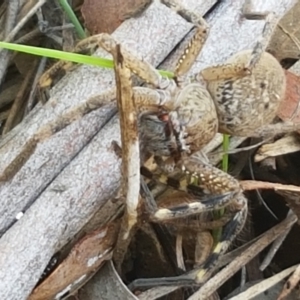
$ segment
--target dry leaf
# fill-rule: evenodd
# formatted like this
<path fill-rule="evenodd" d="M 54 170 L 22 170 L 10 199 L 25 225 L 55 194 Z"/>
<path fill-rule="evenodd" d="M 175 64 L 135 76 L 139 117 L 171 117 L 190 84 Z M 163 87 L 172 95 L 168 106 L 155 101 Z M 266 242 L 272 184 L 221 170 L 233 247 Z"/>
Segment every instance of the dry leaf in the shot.
<path fill-rule="evenodd" d="M 81 10 L 85 23 L 86 28 L 88 29 L 91 35 L 97 34 L 103 32 L 112 33 L 127 17 L 131 15 L 131 12 L 134 12 L 140 8 L 145 7 L 145 3 L 150 2 L 146 0 L 129 0 L 125 1 L 121 0 L 112 0 L 108 1 L 100 0 L 85 0 L 82 6 Z"/>
<path fill-rule="evenodd" d="M 287 71 L 286 72 L 287 84 L 286 91 L 286 95 L 284 100 L 280 107 L 278 112 L 278 116 L 284 121 L 288 121 L 292 120 L 295 124 L 300 122 L 300 109 L 298 108 L 299 104 L 300 96 L 300 77 L 291 72 Z"/>
<path fill-rule="evenodd" d="M 42 300 L 51 299 L 58 294 L 63 295 L 76 290 L 89 279 L 93 272 L 99 268 L 103 263 L 105 261 L 111 259 L 113 247 L 114 246 L 119 228 L 119 222 L 114 222 L 107 226 L 97 230 L 86 236 L 75 245 L 68 256 L 32 293 L 28 299 L 31 300 Z"/>
<path fill-rule="evenodd" d="M 295 133 L 296 134 L 287 135 L 279 139 L 272 143 L 267 143 L 260 147 L 256 153 L 254 159 L 255 162 L 259 162 L 269 157 L 274 157 L 300 151 L 300 143 L 298 135 Z"/>

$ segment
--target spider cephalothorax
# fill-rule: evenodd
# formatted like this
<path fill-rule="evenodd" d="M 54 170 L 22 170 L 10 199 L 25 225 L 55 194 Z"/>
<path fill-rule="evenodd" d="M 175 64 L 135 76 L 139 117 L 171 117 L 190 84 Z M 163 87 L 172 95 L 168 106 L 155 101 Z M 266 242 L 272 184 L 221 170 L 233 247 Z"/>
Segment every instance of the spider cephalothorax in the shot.
<path fill-rule="evenodd" d="M 193 83 L 181 88 L 176 88 L 175 92 L 163 94 L 168 96 L 163 105 L 161 105 L 158 112 L 154 114 L 145 113 L 140 116 L 140 130 L 145 149 L 157 156 L 173 156 L 178 158 L 183 151 L 189 154 L 196 152 L 212 140 L 218 129 L 218 120 L 215 106 L 208 92 L 199 84 Z"/>

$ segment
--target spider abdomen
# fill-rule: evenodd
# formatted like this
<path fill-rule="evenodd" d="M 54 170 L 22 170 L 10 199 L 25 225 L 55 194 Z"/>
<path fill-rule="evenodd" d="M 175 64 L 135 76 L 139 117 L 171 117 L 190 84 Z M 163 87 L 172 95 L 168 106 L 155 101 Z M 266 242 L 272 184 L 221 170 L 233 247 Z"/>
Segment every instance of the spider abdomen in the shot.
<path fill-rule="evenodd" d="M 215 103 L 217 109 L 219 121 L 219 130 L 220 132 L 238 136 L 249 136 L 258 129 L 272 122 L 276 115 L 280 104 L 284 96 L 286 85 L 284 72 L 278 61 L 270 53 L 264 52 L 260 59 L 252 70 L 250 75 L 245 76 L 219 80 L 208 82 L 207 87 Z M 251 50 L 246 50 L 238 53 L 231 57 L 226 63 L 231 64 L 247 64 L 251 55 Z"/>

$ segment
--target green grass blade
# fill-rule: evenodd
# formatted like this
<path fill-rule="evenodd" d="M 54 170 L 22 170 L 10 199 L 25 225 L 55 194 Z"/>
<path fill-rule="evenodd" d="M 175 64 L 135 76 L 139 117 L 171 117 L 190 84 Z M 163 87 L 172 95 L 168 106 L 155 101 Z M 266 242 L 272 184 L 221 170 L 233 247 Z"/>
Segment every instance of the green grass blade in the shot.
<path fill-rule="evenodd" d="M 71 52 L 67 52 L 56 50 L 45 48 L 17 44 L 4 42 L 0 42 L 0 47 L 11 50 L 30 54 L 52 58 L 84 64 L 88 64 L 105 68 L 113 68 L 113 60 L 98 57 L 80 54 L 75 53 Z M 174 74 L 171 72 L 162 70 L 158 70 L 162 76 L 170 78 L 174 78 Z"/>
<path fill-rule="evenodd" d="M 225 134 L 223 134 L 223 149 L 224 153 L 222 159 L 222 169 L 224 172 L 228 172 L 228 152 L 230 139 L 229 141 L 229 135 Z"/>
<path fill-rule="evenodd" d="M 34 55 L 43 56 L 56 59 L 75 62 L 76 63 L 89 64 L 99 66 L 106 68 L 113 68 L 113 62 L 112 60 L 96 57 L 80 54 L 44 48 L 25 45 L 14 44 L 12 43 L 0 42 L 0 46 L 7 49 L 30 54 Z"/>
<path fill-rule="evenodd" d="M 159 73 L 164 77 L 170 78 L 174 78 L 174 73 L 170 72 L 171 71 L 162 70 L 158 70 Z"/>
<path fill-rule="evenodd" d="M 225 134 L 223 134 L 223 145 L 222 143 L 224 153 L 222 159 L 222 170 L 227 173 L 228 171 L 228 162 L 229 158 L 228 154 L 229 144 L 230 142 L 229 135 Z M 220 241 L 222 233 L 222 228 L 217 228 L 213 230 L 213 237 L 215 245 Z M 225 211 L 224 209 L 221 209 L 217 211 L 214 211 L 213 216 L 214 214 L 214 219 L 218 219 L 222 217 L 224 215 Z"/>
<path fill-rule="evenodd" d="M 85 32 L 76 16 L 74 12 L 70 6 L 67 0 L 59 0 L 59 2 L 61 6 L 74 26 L 77 33 L 80 39 L 82 39 L 86 38 L 86 36 Z"/>

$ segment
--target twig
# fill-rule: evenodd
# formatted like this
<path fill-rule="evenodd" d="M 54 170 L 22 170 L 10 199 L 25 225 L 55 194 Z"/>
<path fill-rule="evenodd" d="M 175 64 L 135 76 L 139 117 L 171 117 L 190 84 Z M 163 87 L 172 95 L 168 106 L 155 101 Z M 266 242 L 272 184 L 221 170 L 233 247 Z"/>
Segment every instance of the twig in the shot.
<path fill-rule="evenodd" d="M 284 286 L 284 287 L 277 300 L 281 300 L 286 299 L 286 298 L 296 286 L 299 282 L 300 278 L 300 265 L 298 265 L 295 270 L 294 272 L 287 281 Z M 290 268 L 289 269 L 295 268 L 295 266 Z M 288 270 L 287 268 L 286 272 Z"/>
<path fill-rule="evenodd" d="M 15 41 L 16 44 L 23 44 L 34 38 L 39 35 L 41 35 L 41 31 L 38 29 L 36 28 L 22 36 Z"/>
<path fill-rule="evenodd" d="M 176 252 L 177 266 L 184 271 L 186 271 L 185 264 L 184 265 L 184 260 L 182 248 L 183 238 L 182 234 L 178 233 L 176 236 Z"/>
<path fill-rule="evenodd" d="M 12 0 L 8 2 L 8 6 L 6 16 L 5 33 L 4 31 L 5 36 L 8 36 L 9 33 L 12 29 L 15 24 L 17 16 L 19 9 L 19 1 L 17 0 Z"/>
<path fill-rule="evenodd" d="M 25 79 L 24 79 L 15 99 L 13 104 L 10 110 L 10 112 L 3 129 L 3 135 L 10 131 L 13 127 L 15 119 L 17 115 L 17 114 L 21 112 L 21 107 L 23 104 L 22 102 L 24 101 L 26 96 L 26 91 L 28 94 L 28 85 L 29 87 L 31 80 L 32 82 L 32 77 L 36 69 L 37 64 L 37 60 L 36 59 L 31 67 L 31 68 L 27 73 Z"/>
<path fill-rule="evenodd" d="M 260 189 L 272 189 L 276 191 L 281 191 L 279 190 L 287 191 L 300 192 L 300 187 L 298 186 L 292 185 L 288 185 L 276 183 L 266 182 L 261 181 L 243 180 L 244 181 L 240 181 L 240 183 L 244 191 Z"/>
<path fill-rule="evenodd" d="M 25 115 L 26 115 L 32 110 L 34 102 L 35 95 L 37 91 L 38 87 L 37 87 L 39 79 L 43 72 L 44 72 L 47 60 L 47 59 L 48 58 L 44 57 L 40 60 L 35 76 L 30 93 L 29 97 L 28 98 L 27 106 L 25 110 Z"/>
<path fill-rule="evenodd" d="M 11 42 L 20 30 L 26 23 L 36 12 L 47 0 L 39 0 L 35 6 L 29 11 L 27 15 L 22 18 L 19 22 L 4 39 L 5 42 Z M 4 49 L 0 49 L 0 83 L 2 82 L 4 75 L 6 71 L 9 60 L 11 55 L 8 51 Z"/>
<path fill-rule="evenodd" d="M 217 289 L 239 270 L 242 266 L 246 264 L 252 259 L 273 241 L 281 234 L 287 230 L 285 229 L 290 227 L 297 221 L 297 217 L 294 215 L 289 215 L 286 219 L 263 234 L 260 239 L 253 244 L 233 261 L 208 281 L 194 294 L 187 300 L 206 299 Z"/>
<path fill-rule="evenodd" d="M 296 265 L 282 271 L 279 273 L 271 277 L 261 281 L 258 283 L 252 286 L 245 291 L 241 293 L 240 294 L 230 298 L 227 300 L 236 300 L 251 299 L 267 290 L 279 282 L 286 277 L 295 270 L 297 266 Z M 282 297 L 281 300 L 283 299 Z"/>
<path fill-rule="evenodd" d="M 274 257 L 278 250 L 289 233 L 291 229 L 291 227 L 290 227 L 280 236 L 275 240 L 263 261 L 260 266 L 260 271 L 264 271 L 266 268 L 270 263 Z M 287 213 L 289 214 L 292 214 L 293 212 L 291 210 Z"/>
<path fill-rule="evenodd" d="M 13 29 L 6 37 L 4 41 L 7 42 L 11 42 L 20 30 L 36 12 L 39 8 L 45 4 L 47 0 L 39 0 L 36 4 L 27 14 L 27 15 L 22 18 L 19 22 Z"/>

